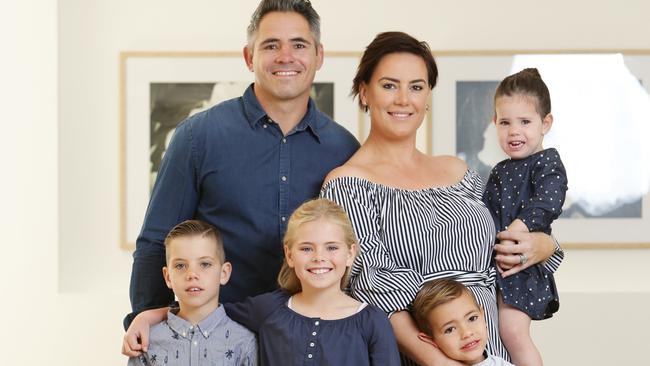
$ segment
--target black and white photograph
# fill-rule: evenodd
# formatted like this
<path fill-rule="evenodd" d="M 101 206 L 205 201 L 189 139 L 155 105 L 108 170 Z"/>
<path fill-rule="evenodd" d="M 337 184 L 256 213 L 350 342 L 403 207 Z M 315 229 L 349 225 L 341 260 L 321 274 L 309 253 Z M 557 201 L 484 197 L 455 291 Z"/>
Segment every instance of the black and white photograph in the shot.
<path fill-rule="evenodd" d="M 240 52 L 136 52 L 121 53 L 121 85 L 122 143 L 124 147 L 121 160 L 122 199 L 125 203 L 122 209 L 122 231 L 120 245 L 125 248 L 133 248 L 154 182 L 166 149 L 177 125 L 189 116 L 207 109 L 222 101 L 240 96 L 253 81 L 253 75 L 244 63 Z M 327 54 L 327 59 L 317 74 L 311 90 L 311 96 L 319 109 L 351 132 L 359 141 L 364 138 L 364 118 L 355 100 L 350 97 L 352 81 L 360 52 L 336 52 Z"/>
<path fill-rule="evenodd" d="M 500 161 L 508 157 L 500 149 L 496 139 L 494 126 L 492 122 L 494 111 L 494 93 L 498 85 L 498 81 L 459 81 L 456 85 L 456 113 L 457 117 L 456 130 L 456 155 L 467 162 L 469 167 L 479 173 L 485 183 L 493 166 Z M 584 202 L 567 202 L 560 217 L 564 219 L 591 218 L 642 218 L 642 197 L 639 196 L 631 202 L 623 202 L 614 205 L 610 208 L 601 212 L 591 212 Z"/>
<path fill-rule="evenodd" d="M 151 105 L 150 118 L 150 187 L 152 188 L 159 170 L 162 159 L 177 125 L 185 119 L 197 113 L 205 110 L 223 101 L 242 95 L 248 86 L 246 82 L 235 82 L 222 81 L 207 83 L 150 83 L 150 90 Z M 311 92 L 311 97 L 315 102 L 319 110 L 327 114 L 330 118 L 334 118 L 334 84 L 330 82 L 317 82 L 312 85 Z"/>
<path fill-rule="evenodd" d="M 608 245 L 617 241 L 633 244 L 650 242 L 650 236 L 644 228 L 650 225 L 650 197 L 647 190 L 649 175 L 647 167 L 638 166 L 638 158 L 648 155 L 646 146 L 637 132 L 647 128 L 648 109 L 642 101 L 649 91 L 642 80 L 650 80 L 650 57 L 641 55 L 607 54 L 596 53 L 578 54 L 562 53 L 558 54 L 512 53 L 483 55 L 479 53 L 456 55 L 451 53 L 437 58 L 441 72 L 439 83 L 433 93 L 433 154 L 452 154 L 462 159 L 486 181 L 493 166 L 508 157 L 499 146 L 493 121 L 494 111 L 494 95 L 500 79 L 528 67 L 537 67 L 549 88 L 552 100 L 553 124 L 543 143 L 544 148 L 557 147 L 565 164 L 569 183 L 562 214 L 554 225 L 554 233 L 566 243 L 579 246 L 585 243 Z M 605 234 L 587 229 L 593 222 L 606 229 Z M 602 76 L 598 80 L 592 77 L 597 73 Z M 595 109 L 595 104 L 606 108 Z"/>

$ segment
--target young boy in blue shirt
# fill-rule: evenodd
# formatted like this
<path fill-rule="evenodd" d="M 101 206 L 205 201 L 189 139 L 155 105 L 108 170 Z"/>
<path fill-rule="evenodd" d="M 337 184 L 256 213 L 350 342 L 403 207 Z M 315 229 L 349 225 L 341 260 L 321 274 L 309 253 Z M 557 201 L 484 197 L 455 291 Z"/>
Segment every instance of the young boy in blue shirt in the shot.
<path fill-rule="evenodd" d="M 150 331 L 149 346 L 141 356 L 129 358 L 128 366 L 159 365 L 236 365 L 246 366 L 257 365 L 257 344 L 255 335 L 242 326 L 228 318 L 223 307 L 219 305 L 219 287 L 227 283 L 232 270 L 230 263 L 225 261 L 225 255 L 220 234 L 214 226 L 198 220 L 188 220 L 177 225 L 170 231 L 165 240 L 166 256 L 166 265 L 163 269 L 163 276 L 168 287 L 172 289 L 178 301 L 179 307 L 170 309 L 166 320 L 153 326 Z"/>

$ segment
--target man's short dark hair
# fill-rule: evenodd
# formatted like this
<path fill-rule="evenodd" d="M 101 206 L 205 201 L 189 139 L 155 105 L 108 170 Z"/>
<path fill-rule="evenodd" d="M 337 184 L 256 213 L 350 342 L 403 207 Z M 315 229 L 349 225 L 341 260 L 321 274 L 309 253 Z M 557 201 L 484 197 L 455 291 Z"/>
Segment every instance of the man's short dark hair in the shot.
<path fill-rule="evenodd" d="M 253 39 L 259 28 L 260 22 L 265 15 L 271 12 L 294 12 L 303 16 L 308 23 L 312 34 L 317 45 L 320 44 L 320 18 L 318 14 L 313 8 L 310 1 L 306 0 L 262 0 L 253 14 L 249 25 L 247 29 L 247 36 L 248 46 L 252 47 Z"/>

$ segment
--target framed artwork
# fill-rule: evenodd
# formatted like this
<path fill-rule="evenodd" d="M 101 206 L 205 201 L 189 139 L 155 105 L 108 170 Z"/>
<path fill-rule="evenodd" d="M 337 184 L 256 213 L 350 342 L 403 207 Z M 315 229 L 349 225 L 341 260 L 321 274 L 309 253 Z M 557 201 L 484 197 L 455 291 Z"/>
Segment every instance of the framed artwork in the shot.
<path fill-rule="evenodd" d="M 240 96 L 254 80 L 254 76 L 246 66 L 241 52 L 124 52 L 120 55 L 121 179 L 121 224 L 120 247 L 131 251 L 142 225 L 152 187 L 165 151 L 177 124 L 186 118 L 225 100 Z M 323 66 L 317 73 L 311 93 L 319 109 L 341 124 L 360 140 L 367 134 L 364 115 L 349 95 L 360 54 L 355 52 L 327 52 Z"/>
<path fill-rule="evenodd" d="M 561 217 L 553 222 L 553 234 L 565 248 L 650 248 L 650 149 L 645 141 L 650 129 L 650 52 L 639 51 L 517 52 L 434 52 L 439 70 L 439 81 L 433 93 L 432 153 L 437 154 L 453 154 L 465 160 L 470 168 L 478 172 L 485 182 L 493 165 L 508 157 L 500 150 L 492 118 L 494 114 L 493 99 L 497 85 L 505 77 L 528 67 L 536 67 L 549 88 L 552 102 L 553 126 L 544 139 L 544 148 L 555 147 L 560 152 L 567 171 L 569 188 Z"/>

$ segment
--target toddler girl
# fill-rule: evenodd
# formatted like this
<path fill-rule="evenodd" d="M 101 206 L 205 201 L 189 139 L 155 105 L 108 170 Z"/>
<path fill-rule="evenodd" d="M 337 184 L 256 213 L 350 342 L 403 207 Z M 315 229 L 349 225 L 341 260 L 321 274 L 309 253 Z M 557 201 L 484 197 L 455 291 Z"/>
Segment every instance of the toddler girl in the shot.
<path fill-rule="evenodd" d="M 495 114 L 493 121 L 496 126 L 498 140 L 501 148 L 510 158 L 498 163 L 491 172 L 483 198 L 494 219 L 498 231 L 525 231 L 551 233 L 551 222 L 560 215 L 567 188 L 566 173 L 558 152 L 554 148 L 542 149 L 543 136 L 550 130 L 553 120 L 549 91 L 536 68 L 529 68 L 505 78 L 498 86 L 495 95 Z M 558 296 L 552 272 L 541 264 L 525 267 L 527 257 L 520 253 L 520 264 L 526 268 L 513 275 L 502 275 L 510 268 L 498 267 L 497 275 L 500 335 L 516 365 L 542 365 L 542 359 L 529 334 L 530 321 L 548 318 L 559 309 Z M 517 244 L 509 241 L 501 241 L 501 244 Z"/>

